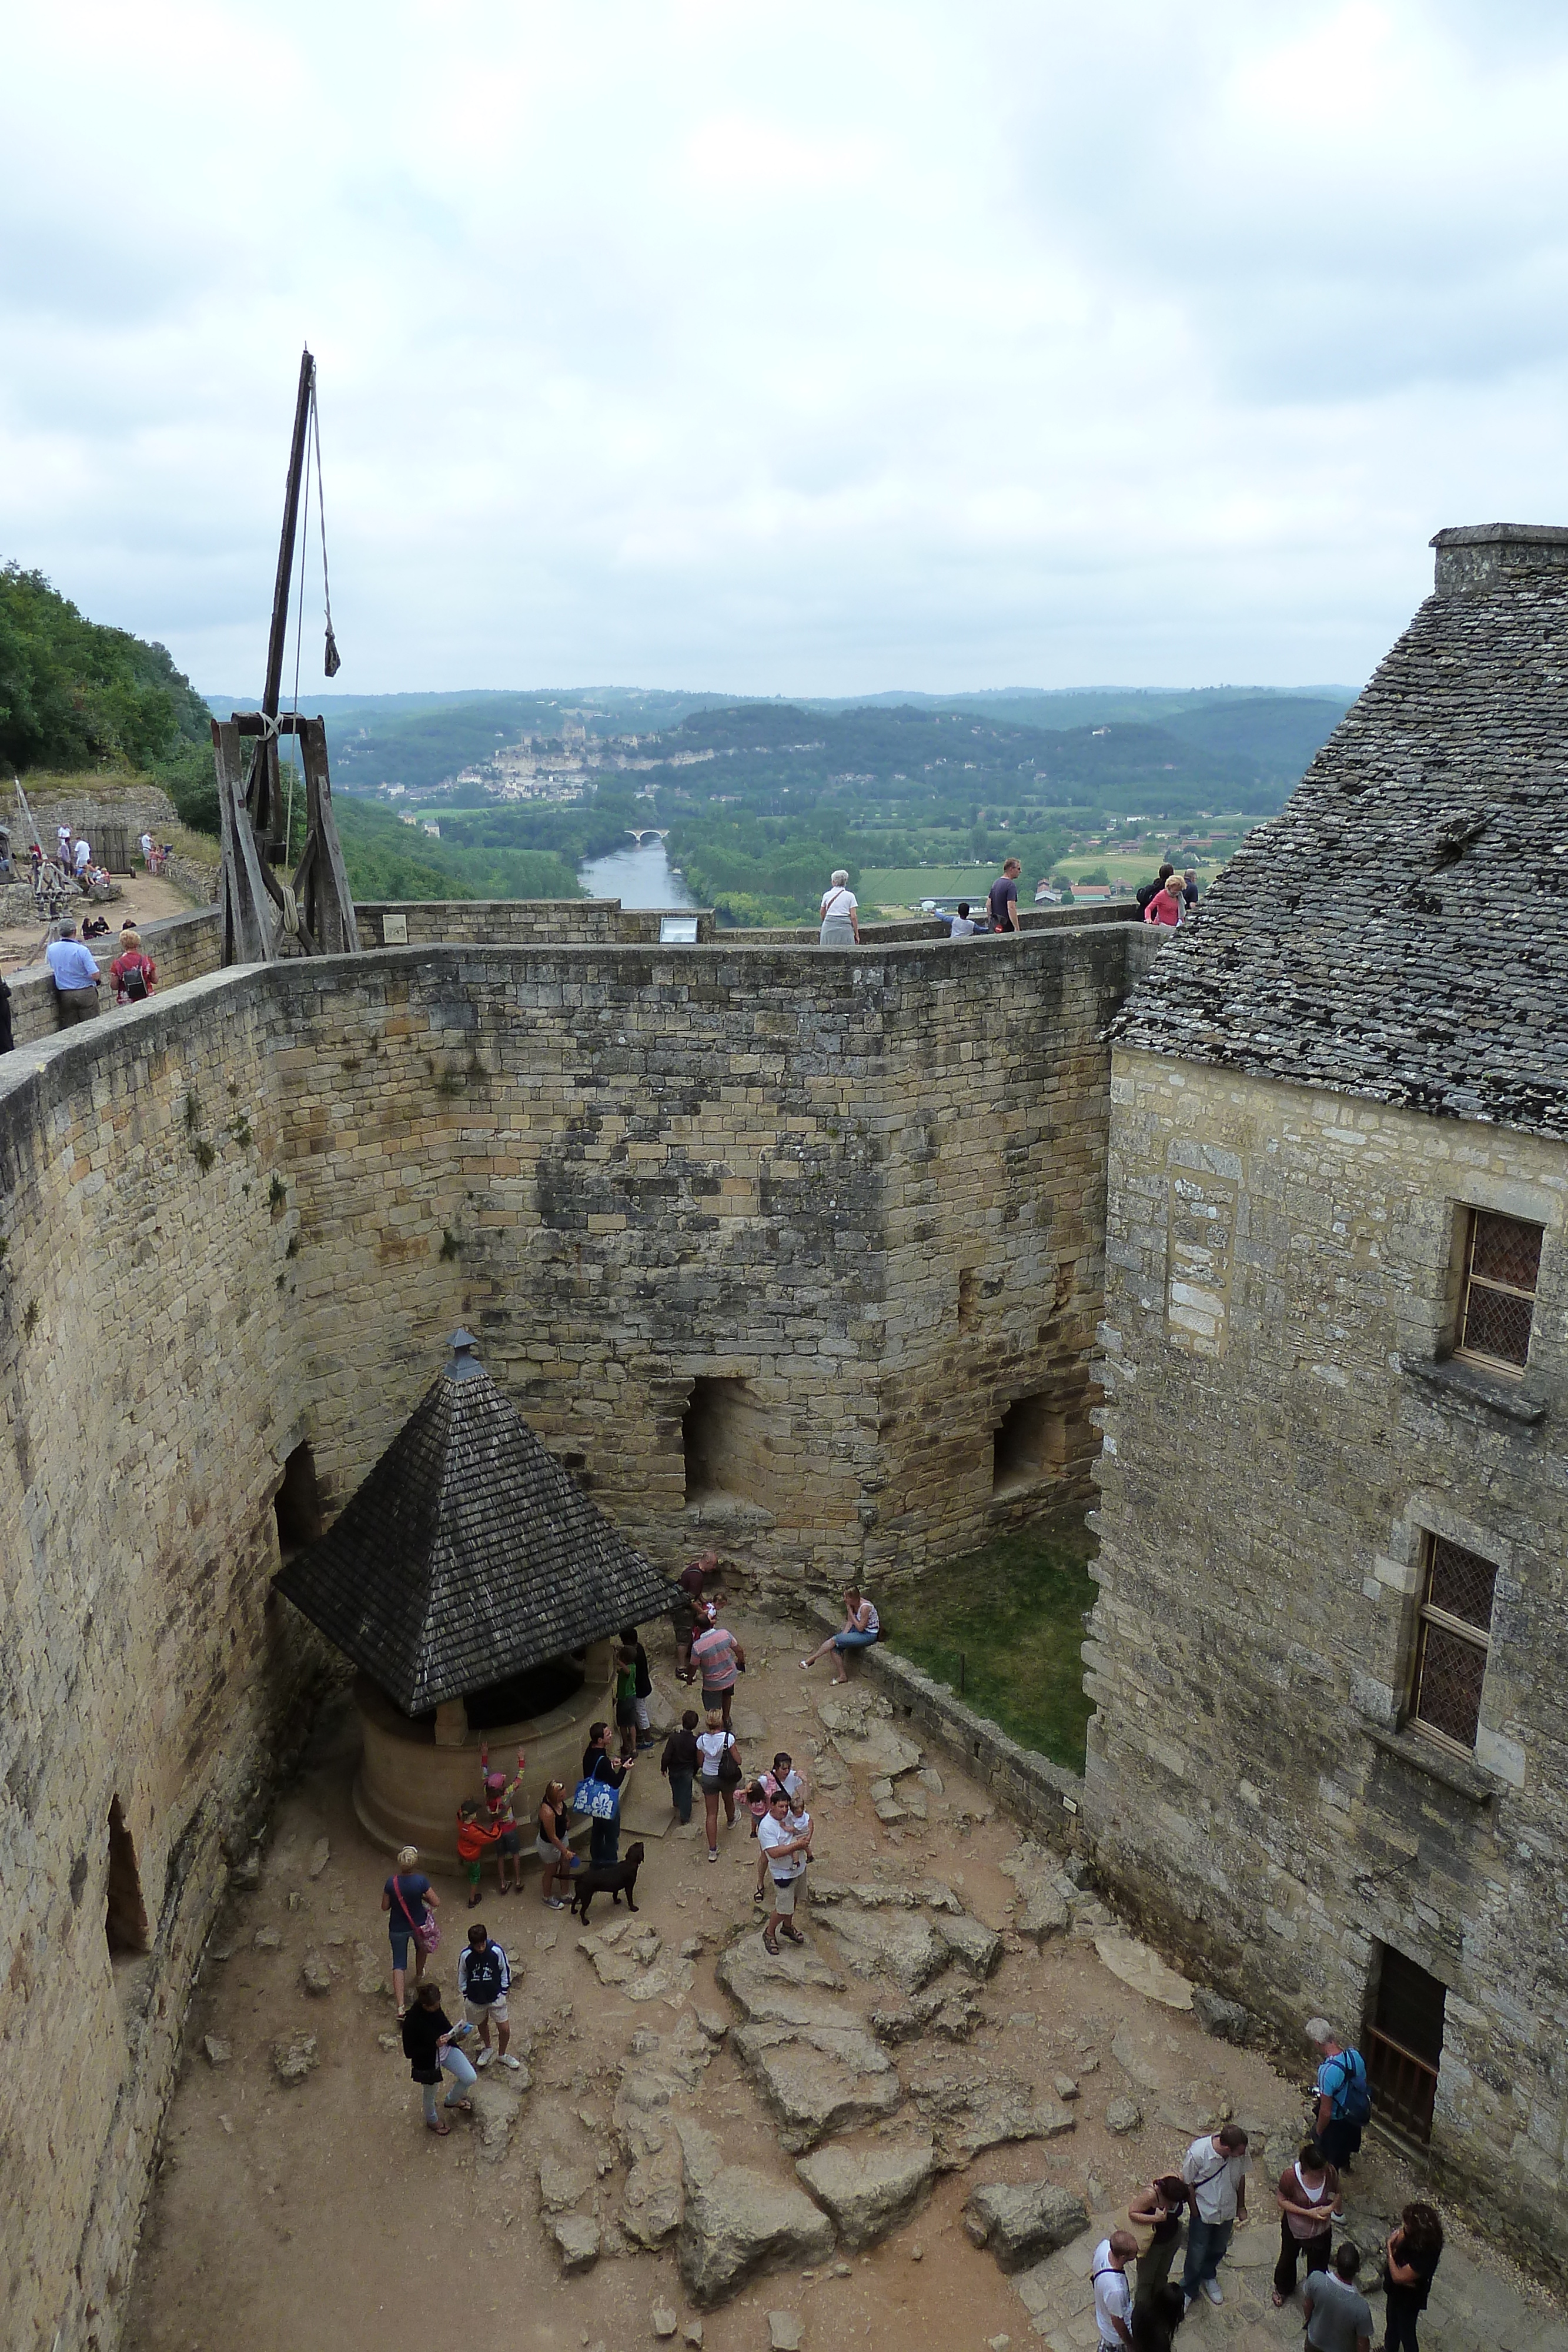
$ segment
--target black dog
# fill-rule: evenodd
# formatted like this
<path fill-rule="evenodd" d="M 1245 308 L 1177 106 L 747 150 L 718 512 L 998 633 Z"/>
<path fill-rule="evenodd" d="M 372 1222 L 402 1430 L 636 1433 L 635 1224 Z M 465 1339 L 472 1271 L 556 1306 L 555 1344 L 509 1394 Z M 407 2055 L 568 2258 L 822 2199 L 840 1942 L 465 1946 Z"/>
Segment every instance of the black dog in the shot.
<path fill-rule="evenodd" d="M 623 1890 L 630 1911 L 637 1911 L 634 1895 L 637 1874 L 644 1857 L 644 1845 L 639 1841 L 629 1848 L 623 1859 L 613 1864 L 591 1865 L 572 1878 L 571 1911 L 579 1913 L 585 1927 L 588 1924 L 590 1902 L 595 1894 L 609 1893 L 616 1903 Z"/>

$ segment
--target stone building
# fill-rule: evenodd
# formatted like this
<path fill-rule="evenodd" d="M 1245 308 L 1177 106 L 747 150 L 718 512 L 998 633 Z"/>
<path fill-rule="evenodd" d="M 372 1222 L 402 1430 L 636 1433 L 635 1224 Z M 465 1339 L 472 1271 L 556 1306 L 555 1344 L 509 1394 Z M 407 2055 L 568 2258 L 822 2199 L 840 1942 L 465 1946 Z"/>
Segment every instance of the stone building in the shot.
<path fill-rule="evenodd" d="M 1322 2011 L 1362 2038 L 1385 2116 L 1429 2146 L 1435 2168 L 1505 2228 L 1567 2256 L 1568 2010 L 1568 1617 L 1564 1617 L 1568 1311 L 1568 531 L 1498 527 L 1438 534 L 1436 588 L 1280 816 L 1255 834 L 1117 1022 L 1113 1060 L 1099 1596 L 1090 1644 L 1089 1812 L 1103 1872 L 1158 1930 L 1289 2034 Z"/>
<path fill-rule="evenodd" d="M 15 2194 L 0 2203 L 0 2299 L 20 2341 L 111 2343 L 194 1974 L 231 1870 L 245 1872 L 276 1770 L 334 1661 L 324 1642 L 272 1589 L 282 1549 L 308 1544 L 359 1486 L 420 1402 L 438 1338 L 462 1322 L 481 1334 L 486 1369 L 567 1471 L 641 1550 L 666 1570 L 713 1534 L 766 1591 L 905 1570 L 1042 1509 L 1087 1500 L 1102 1265 L 1110 1020 L 1154 946 L 1133 924 L 1033 918 L 1023 938 L 959 952 L 915 927 L 840 955 L 766 939 L 677 946 L 607 935 L 606 909 L 554 910 L 543 939 L 505 908 L 505 940 L 441 938 L 433 910 L 399 910 L 414 942 L 340 958 L 205 972 L 110 1017 L 52 1036 L 38 1024 L 0 1069 L 0 2024 L 11 2083 L 47 2087 L 8 2104 L 0 2132 Z"/>

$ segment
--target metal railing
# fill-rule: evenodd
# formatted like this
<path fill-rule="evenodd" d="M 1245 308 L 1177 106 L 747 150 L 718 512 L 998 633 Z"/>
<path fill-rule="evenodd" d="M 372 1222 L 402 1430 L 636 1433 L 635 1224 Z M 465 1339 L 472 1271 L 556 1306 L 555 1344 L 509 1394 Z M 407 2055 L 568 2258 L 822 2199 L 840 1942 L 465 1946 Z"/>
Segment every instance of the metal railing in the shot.
<path fill-rule="evenodd" d="M 1376 2094 L 1379 2117 L 1425 2145 L 1430 2137 L 1438 2069 L 1374 2027 L 1365 2030 L 1365 2059 L 1368 2077 Z"/>

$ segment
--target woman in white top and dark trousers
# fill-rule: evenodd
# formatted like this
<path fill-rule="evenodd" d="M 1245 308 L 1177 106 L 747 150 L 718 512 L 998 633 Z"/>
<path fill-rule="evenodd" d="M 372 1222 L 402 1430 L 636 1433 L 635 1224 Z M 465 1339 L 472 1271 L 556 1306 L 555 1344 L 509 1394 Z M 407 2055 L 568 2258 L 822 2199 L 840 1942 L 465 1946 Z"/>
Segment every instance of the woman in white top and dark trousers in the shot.
<path fill-rule="evenodd" d="M 857 900 L 848 887 L 847 870 L 838 869 L 832 874 L 829 889 L 821 898 L 821 911 L 820 946 L 846 946 L 859 943 Z"/>

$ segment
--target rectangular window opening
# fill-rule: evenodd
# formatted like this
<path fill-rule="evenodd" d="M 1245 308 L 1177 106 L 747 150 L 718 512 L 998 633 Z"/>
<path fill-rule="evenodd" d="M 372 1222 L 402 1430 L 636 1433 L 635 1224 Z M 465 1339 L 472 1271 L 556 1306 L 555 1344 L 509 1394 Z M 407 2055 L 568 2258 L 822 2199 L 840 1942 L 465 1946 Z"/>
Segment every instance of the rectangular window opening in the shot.
<path fill-rule="evenodd" d="M 1037 1395 L 1018 1399 L 1007 1409 L 993 1436 L 993 1494 L 1000 1496 L 1024 1488 L 1063 1466 L 1067 1454 L 1067 1423 L 1064 1414 L 1051 1410 L 1047 1397 Z"/>
<path fill-rule="evenodd" d="M 775 1484 L 773 1416 L 744 1380 L 723 1377 L 699 1377 L 695 1381 L 682 1426 L 685 1499 L 688 1505 L 724 1496 L 765 1506 Z"/>
<path fill-rule="evenodd" d="M 1527 1368 L 1543 1227 L 1493 1212 L 1473 1209 L 1469 1212 L 1456 1355 L 1516 1376 Z"/>
<path fill-rule="evenodd" d="M 1426 1558 L 1411 1694 L 1410 1717 L 1424 1732 L 1465 1753 L 1474 1753 L 1489 1651 L 1497 1566 L 1450 1540 L 1430 1534 L 1426 1538 Z"/>

